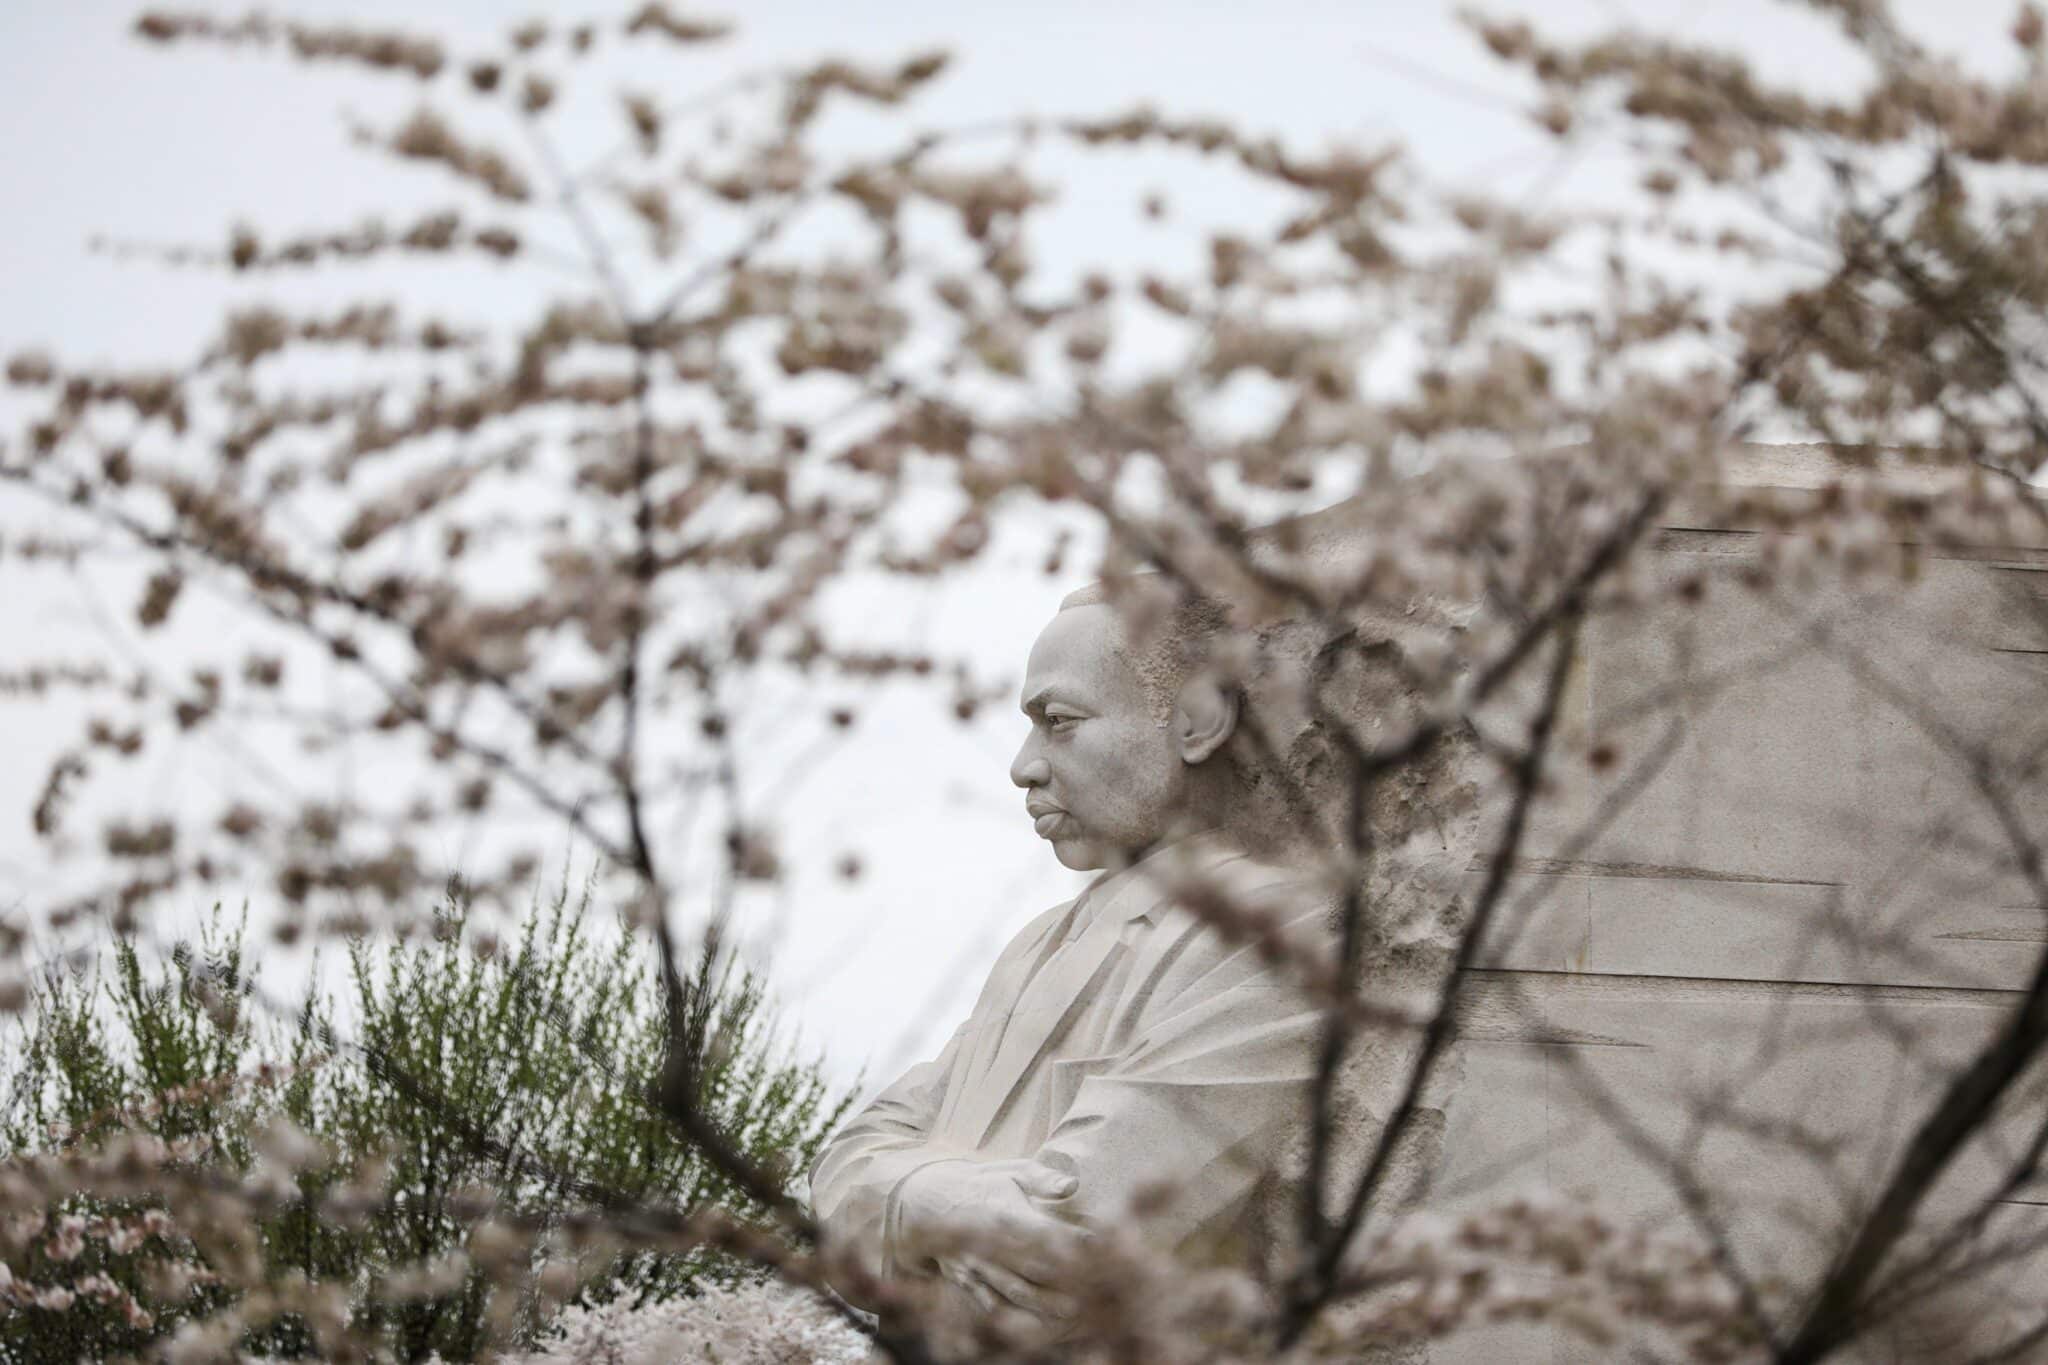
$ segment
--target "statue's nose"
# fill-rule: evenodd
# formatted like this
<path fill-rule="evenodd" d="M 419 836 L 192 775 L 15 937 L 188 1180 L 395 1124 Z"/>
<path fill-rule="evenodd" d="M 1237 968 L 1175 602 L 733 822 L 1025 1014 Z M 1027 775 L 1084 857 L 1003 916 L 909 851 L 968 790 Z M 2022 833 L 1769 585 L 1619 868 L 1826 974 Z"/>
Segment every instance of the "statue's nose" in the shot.
<path fill-rule="evenodd" d="M 1026 788 L 1041 786 L 1048 782 L 1051 776 L 1049 764 L 1041 757 L 1030 757 L 1021 752 L 1011 766 L 1010 775 L 1014 785 Z"/>

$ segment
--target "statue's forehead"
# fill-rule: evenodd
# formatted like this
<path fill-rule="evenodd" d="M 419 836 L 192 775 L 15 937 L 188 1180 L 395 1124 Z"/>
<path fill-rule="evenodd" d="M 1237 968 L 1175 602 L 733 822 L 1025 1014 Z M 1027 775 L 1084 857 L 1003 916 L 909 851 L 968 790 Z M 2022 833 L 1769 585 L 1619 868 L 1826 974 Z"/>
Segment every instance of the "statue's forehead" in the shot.
<path fill-rule="evenodd" d="M 1041 632 L 1031 650 L 1020 698 L 1028 705 L 1039 693 L 1050 690 L 1081 694 L 1097 700 L 1117 700 L 1138 690 L 1138 682 L 1125 654 L 1122 624 L 1115 609 L 1104 603 L 1067 608 L 1057 613 Z"/>

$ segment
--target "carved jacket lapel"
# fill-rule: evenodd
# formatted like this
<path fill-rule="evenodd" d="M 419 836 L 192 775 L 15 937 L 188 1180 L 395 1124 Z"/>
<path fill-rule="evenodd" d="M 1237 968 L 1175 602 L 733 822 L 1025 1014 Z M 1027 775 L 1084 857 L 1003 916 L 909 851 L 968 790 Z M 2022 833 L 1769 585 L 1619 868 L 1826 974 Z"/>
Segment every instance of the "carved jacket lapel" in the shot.
<path fill-rule="evenodd" d="M 935 1129 L 956 1139 L 978 1140 L 986 1121 L 962 1116 L 962 1109 L 978 1102 L 976 1081 L 988 1072 L 1030 966 L 1041 957 L 1047 937 L 1059 931 L 1071 902 L 1064 902 L 1038 917 L 1001 956 L 982 989 L 969 1016 L 971 1045 L 959 1055 Z"/>
<path fill-rule="evenodd" d="M 1116 875 L 1093 893 L 1097 903 L 1086 908 L 1090 923 L 1080 936 L 1061 947 L 1017 994 L 1006 1027 L 998 1015 L 987 1020 L 985 1028 L 1003 1027 L 1001 1038 L 985 1071 L 971 1071 L 952 1130 L 980 1144 L 1034 1063 L 1065 1033 L 1075 1017 L 1094 1001 L 1096 982 L 1122 944 L 1131 921 L 1151 916 L 1160 901 L 1160 889 L 1134 867 Z"/>

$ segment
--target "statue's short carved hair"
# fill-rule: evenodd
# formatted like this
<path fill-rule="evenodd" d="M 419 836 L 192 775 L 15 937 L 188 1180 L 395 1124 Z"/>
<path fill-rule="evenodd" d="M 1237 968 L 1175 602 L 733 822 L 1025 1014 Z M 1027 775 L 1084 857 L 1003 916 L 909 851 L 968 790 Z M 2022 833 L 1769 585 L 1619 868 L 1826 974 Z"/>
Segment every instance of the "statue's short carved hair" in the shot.
<path fill-rule="evenodd" d="M 1060 610 L 1107 604 L 1119 614 L 1126 644 L 1122 652 L 1140 680 L 1158 718 L 1169 716 L 1181 689 L 1193 672 L 1211 657 L 1217 642 L 1232 629 L 1228 611 L 1219 601 L 1176 588 L 1159 574 L 1144 574 L 1118 579 L 1099 581 L 1072 592 L 1060 603 Z"/>

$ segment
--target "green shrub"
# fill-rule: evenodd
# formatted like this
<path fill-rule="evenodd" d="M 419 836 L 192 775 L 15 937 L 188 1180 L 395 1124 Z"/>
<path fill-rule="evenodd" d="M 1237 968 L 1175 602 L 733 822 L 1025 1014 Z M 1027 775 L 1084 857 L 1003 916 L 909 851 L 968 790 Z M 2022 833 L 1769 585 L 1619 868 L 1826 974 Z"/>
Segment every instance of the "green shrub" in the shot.
<path fill-rule="evenodd" d="M 764 1212 L 709 1168 L 644 1097 L 662 1068 L 665 1027 L 658 970 L 643 937 L 621 931 L 608 946 L 591 937 L 589 894 L 533 909 L 513 940 L 497 946 L 475 931 L 459 889 L 434 914 L 430 933 L 396 944 L 349 943 L 347 1028 L 336 1028 L 334 1000 L 312 991 L 297 1012 L 269 1009 L 244 955 L 243 923 L 224 927 L 218 909 L 200 939 L 153 966 L 125 939 L 88 972 L 51 974 L 40 985 L 13 1041 L 0 1130 L 11 1163 L 140 1131 L 190 1147 L 180 1159 L 248 1173 L 265 1132 L 284 1119 L 324 1150 L 294 1175 L 298 1191 L 260 1231 L 260 1274 L 270 1284 L 305 1279 L 345 1287 L 352 1313 L 375 1321 L 398 1359 L 471 1360 L 492 1336 L 529 1341 L 545 1315 L 531 1289 L 500 1288 L 457 1256 L 480 1216 L 472 1194 L 484 1186 L 497 1204 L 548 1220 L 596 1190 L 684 1209 L 710 1205 L 758 1222 Z M 28 1291 L 72 1288 L 71 1307 L 0 1310 L 0 1362 L 98 1359 L 139 1350 L 232 1295 L 207 1277 L 244 1248 L 197 1244 L 142 1199 L 125 1206 L 73 1196 L 51 1207 L 44 1229 L 0 1234 L 18 1303 Z M 847 1103 L 775 1036 L 759 978 L 730 966 L 711 978 L 699 1075 L 705 1111 L 753 1162 L 788 1176 L 807 1166 Z M 758 1274 L 738 1261 L 701 1252 L 584 1258 L 573 1265 L 580 1302 L 627 1294 L 644 1303 Z M 373 1162 L 384 1162 L 383 1196 L 365 1218 L 346 1226 L 318 1216 L 320 1195 Z M 250 1335 L 243 1349 L 284 1357 L 313 1351 L 307 1324 L 287 1313 Z M 386 1294 L 395 1277 L 440 1265 L 445 1274 L 412 1299 Z"/>

